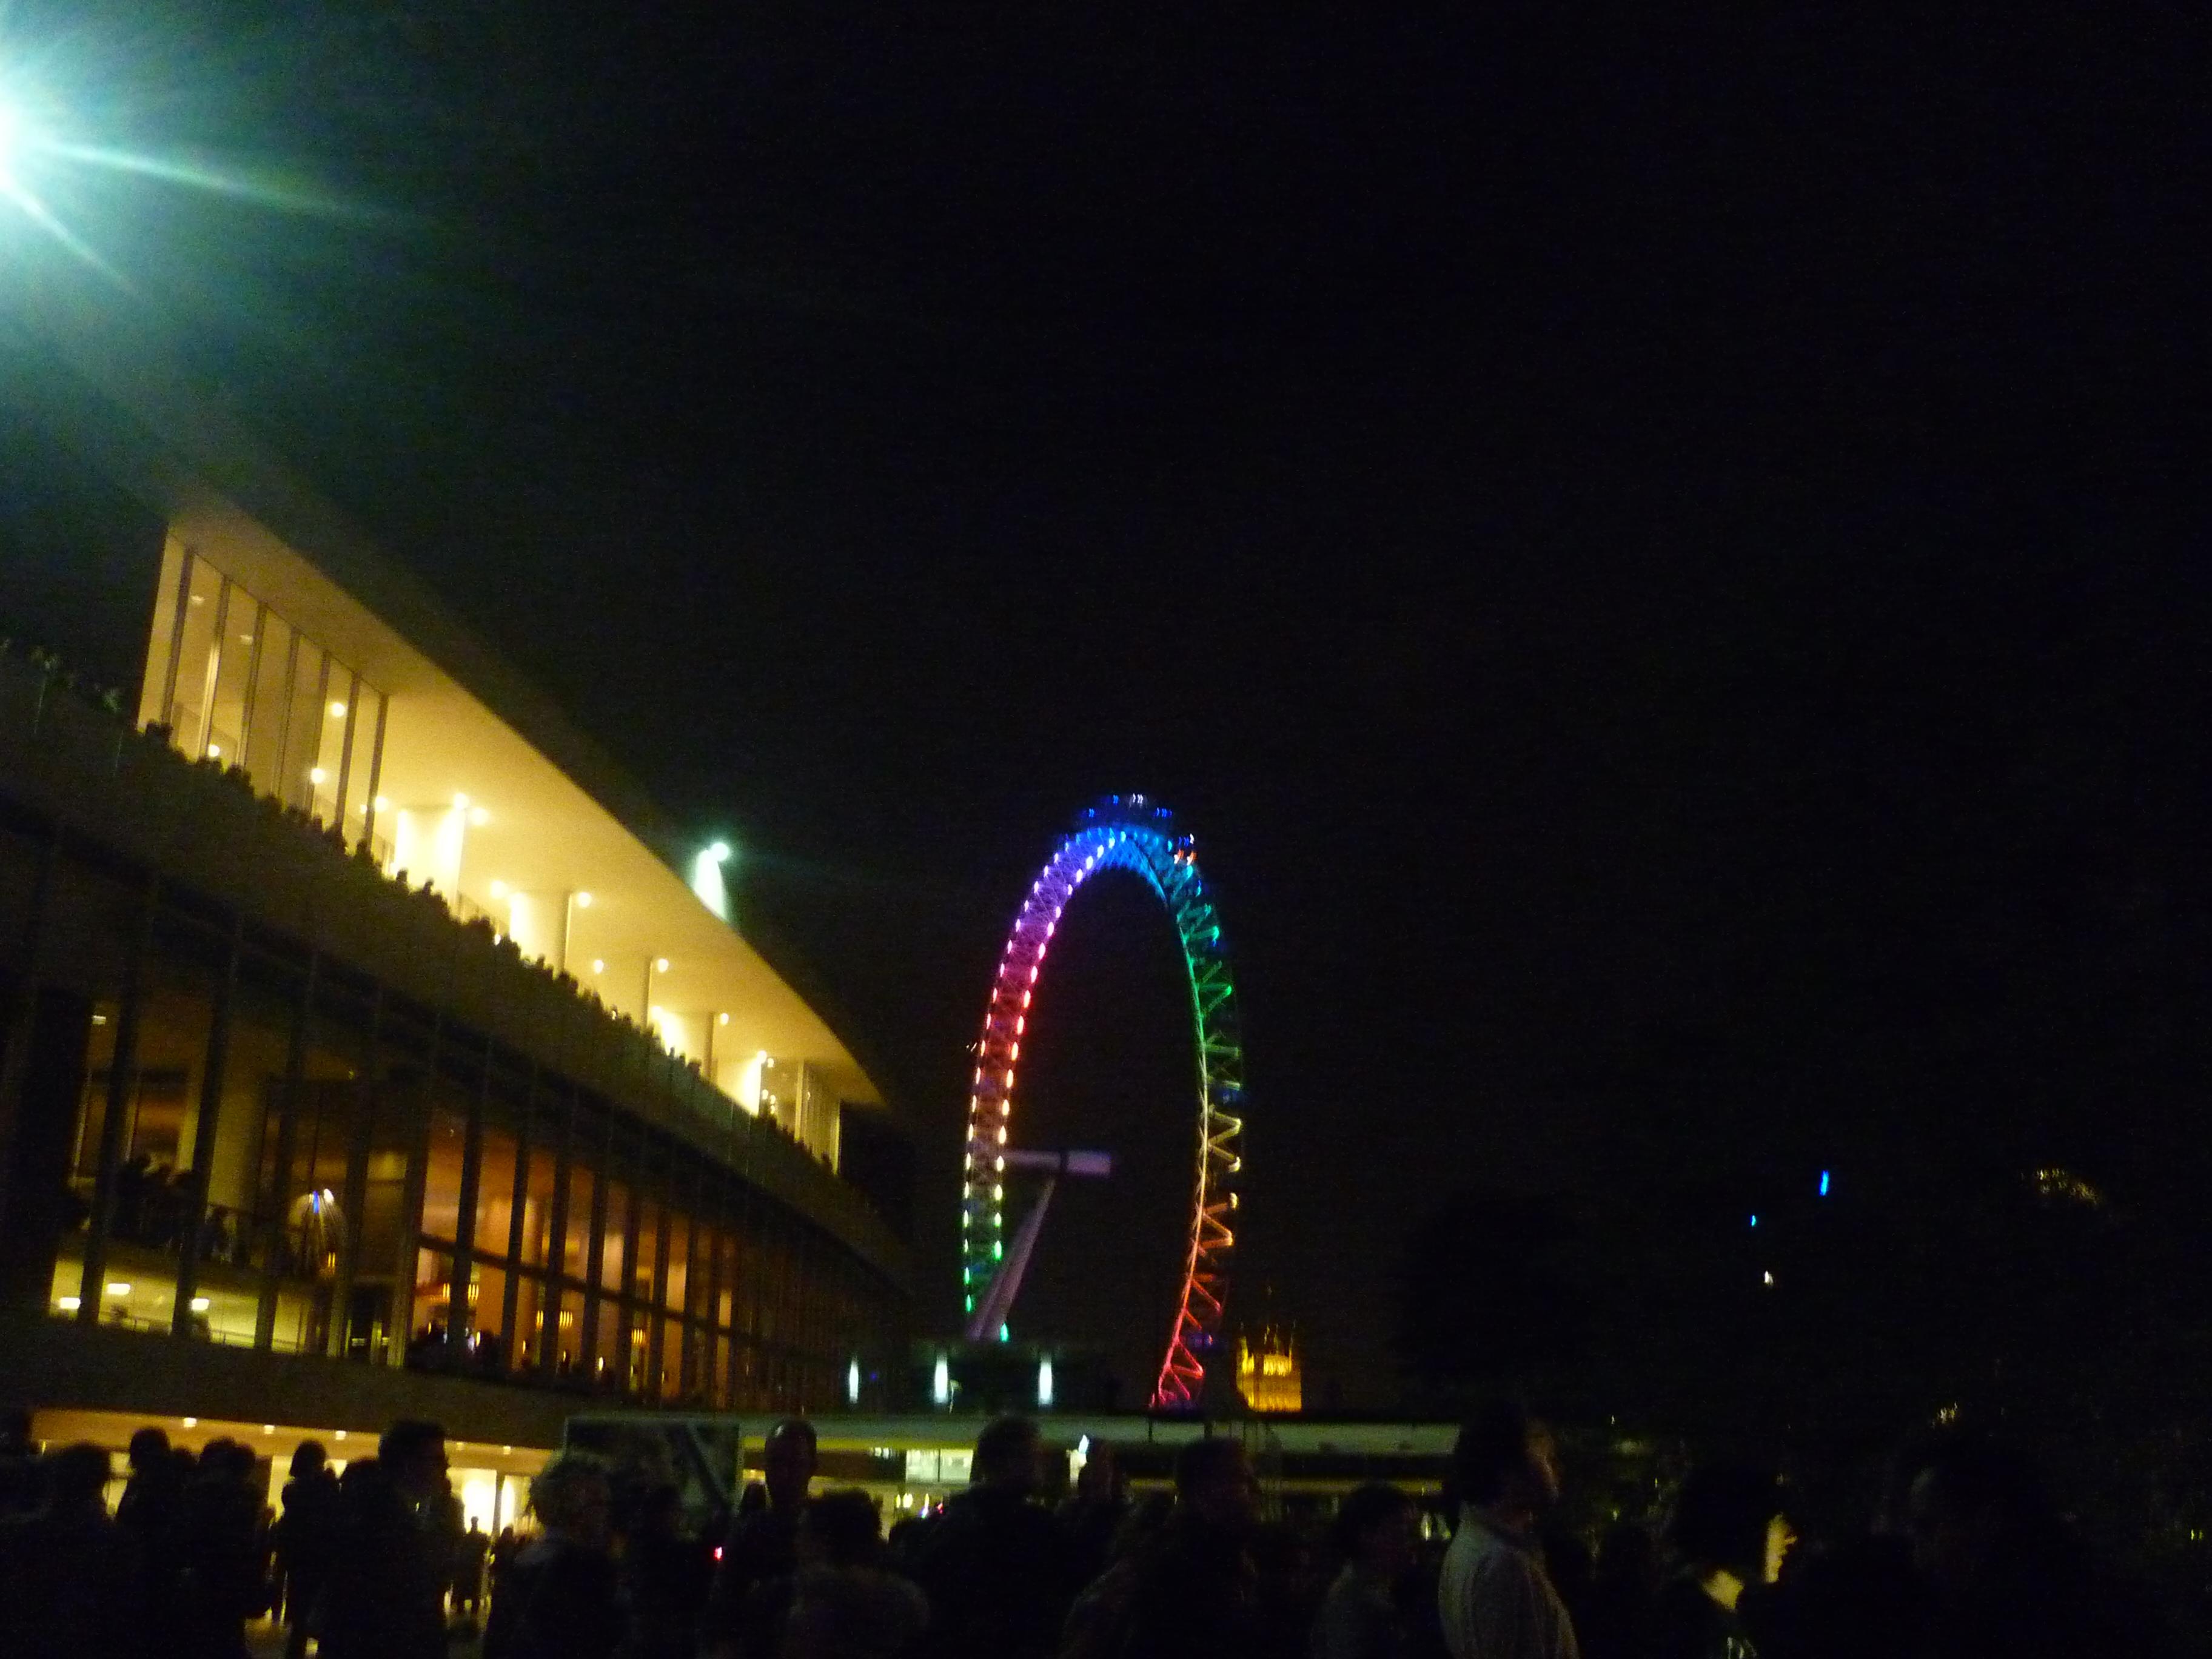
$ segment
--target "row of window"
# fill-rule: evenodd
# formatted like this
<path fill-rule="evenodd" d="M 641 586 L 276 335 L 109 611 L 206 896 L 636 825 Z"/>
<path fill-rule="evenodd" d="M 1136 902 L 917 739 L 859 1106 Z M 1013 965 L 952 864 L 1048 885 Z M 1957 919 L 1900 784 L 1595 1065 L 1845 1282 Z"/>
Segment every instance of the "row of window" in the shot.
<path fill-rule="evenodd" d="M 70 941 L 57 981 L 95 988 L 76 1017 L 83 1054 L 76 1120 L 66 1174 L 74 1206 L 53 1280 L 54 1311 L 243 1344 L 431 1366 L 740 1409 L 828 1403 L 853 1352 L 888 1339 L 894 1293 L 834 1238 L 684 1141 L 337 963 L 255 934 L 174 893 L 152 902 L 70 864 L 56 901 L 110 925 L 57 930 Z"/>

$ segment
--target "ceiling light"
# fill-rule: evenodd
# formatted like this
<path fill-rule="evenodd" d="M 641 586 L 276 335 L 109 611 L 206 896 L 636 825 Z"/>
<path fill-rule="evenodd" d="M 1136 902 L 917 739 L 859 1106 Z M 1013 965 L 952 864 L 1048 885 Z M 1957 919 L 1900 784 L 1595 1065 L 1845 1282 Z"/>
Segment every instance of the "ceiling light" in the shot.
<path fill-rule="evenodd" d="M 730 1015 L 726 1012 L 722 1012 L 718 1017 L 718 1024 L 726 1027 L 730 1023 Z"/>
<path fill-rule="evenodd" d="M 196 1296 L 190 1300 L 190 1310 L 196 1313 L 204 1313 L 209 1311 L 211 1306 L 210 1299 L 204 1296 Z"/>
<path fill-rule="evenodd" d="M 465 810 L 470 805 L 469 797 L 464 793 L 457 793 L 453 798 L 453 805 L 457 810 Z"/>
<path fill-rule="evenodd" d="M 220 758 L 222 752 L 220 745 L 211 742 L 207 748 L 207 754 L 210 757 Z"/>
<path fill-rule="evenodd" d="M 198 1422 L 198 1417 L 193 1416 L 185 1416 L 179 1419 L 182 1426 L 187 1429 L 197 1428 Z"/>
<path fill-rule="evenodd" d="M 473 825 L 481 826 L 488 823 L 490 816 L 487 809 L 480 806 L 471 809 L 469 814 L 469 821 Z"/>
<path fill-rule="evenodd" d="M 57 1298 L 57 1305 L 63 1312 L 76 1312 L 81 1307 L 81 1298 L 75 1295 L 66 1295 Z"/>
<path fill-rule="evenodd" d="M 664 973 L 670 969 L 670 960 L 663 957 L 656 959 L 654 965 L 656 970 Z"/>
<path fill-rule="evenodd" d="M 604 959 L 593 958 L 591 966 L 592 972 L 595 975 L 603 973 L 605 969 Z"/>
<path fill-rule="evenodd" d="M 131 1294 L 133 1287 L 129 1281 L 112 1280 L 106 1283 L 105 1291 L 109 1297 L 126 1297 Z"/>
<path fill-rule="evenodd" d="M 578 908 L 590 908 L 594 898 L 590 891 L 578 891 L 574 896 L 574 901 Z"/>
<path fill-rule="evenodd" d="M 342 701 L 332 701 L 328 707 L 329 716 L 332 718 L 343 718 L 347 713 L 347 704 Z"/>
<path fill-rule="evenodd" d="M 379 794 L 374 797 L 373 803 L 374 809 L 380 813 L 390 809 L 390 803 L 387 797 Z"/>
<path fill-rule="evenodd" d="M 489 892 L 494 898 L 506 897 L 508 889 L 503 880 L 494 878 L 489 884 Z"/>
<path fill-rule="evenodd" d="M 310 769 L 309 777 L 312 783 L 320 785 L 327 781 L 327 774 L 325 769 L 316 767 Z"/>

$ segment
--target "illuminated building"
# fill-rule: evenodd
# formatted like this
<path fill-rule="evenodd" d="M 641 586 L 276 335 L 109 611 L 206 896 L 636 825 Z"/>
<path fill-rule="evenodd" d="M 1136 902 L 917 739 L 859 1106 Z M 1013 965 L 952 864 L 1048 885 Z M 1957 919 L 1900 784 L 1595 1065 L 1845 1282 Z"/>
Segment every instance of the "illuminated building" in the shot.
<path fill-rule="evenodd" d="M 14 292 L 0 315 L 0 632 L 15 637 L 0 659 L 0 1397 L 30 1400 L 79 1427 L 94 1413 L 270 1425 L 270 1438 L 423 1414 L 472 1443 L 550 1448 L 575 1396 L 744 1411 L 831 1404 L 857 1355 L 903 1351 L 907 1249 L 838 1167 L 846 1139 L 897 1138 L 880 1092 L 839 1036 L 691 885 L 695 860 L 635 785 L 556 708 L 112 316 Z M 31 644 L 123 695 L 106 708 Z"/>
<path fill-rule="evenodd" d="M 1303 1409 L 1302 1378 L 1294 1339 L 1270 1325 L 1262 1328 L 1256 1347 L 1248 1337 L 1239 1337 L 1237 1357 L 1237 1390 L 1249 1409 L 1257 1413 L 1297 1413 Z"/>

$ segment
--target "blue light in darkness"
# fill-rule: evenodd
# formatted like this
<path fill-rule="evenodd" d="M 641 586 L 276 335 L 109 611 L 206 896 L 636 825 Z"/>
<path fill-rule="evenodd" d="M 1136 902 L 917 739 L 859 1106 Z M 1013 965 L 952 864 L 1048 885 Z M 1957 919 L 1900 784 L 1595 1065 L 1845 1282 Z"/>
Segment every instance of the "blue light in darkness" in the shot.
<path fill-rule="evenodd" d="M 1829 1195 L 1831 1185 L 1831 1172 L 1825 1170 L 1820 1172 L 1818 1186 L 1819 1195 L 1824 1197 Z"/>
<path fill-rule="evenodd" d="M 1749 1227 L 1755 1229 L 1759 1224 L 1759 1216 L 1755 1213 L 1752 1213 L 1749 1217 Z"/>

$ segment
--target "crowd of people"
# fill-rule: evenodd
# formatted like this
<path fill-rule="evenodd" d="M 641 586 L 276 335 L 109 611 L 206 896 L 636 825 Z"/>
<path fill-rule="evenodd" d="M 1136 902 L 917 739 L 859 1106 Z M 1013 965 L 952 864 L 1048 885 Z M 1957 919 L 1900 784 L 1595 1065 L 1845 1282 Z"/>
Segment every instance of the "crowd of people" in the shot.
<path fill-rule="evenodd" d="M 818 1491 L 816 1431 L 799 1418 L 777 1424 L 765 1443 L 763 1475 L 727 1516 L 690 1528 L 677 1486 L 578 1450 L 557 1455 L 530 1482 L 530 1534 L 463 1528 L 437 1425 L 401 1421 L 338 1477 L 312 1441 L 294 1455 L 278 1516 L 264 1508 L 250 1449 L 223 1439 L 188 1455 L 149 1428 L 131 1439 L 128 1482 L 111 1516 L 108 1452 L 82 1443 L 32 1457 L 21 1414 L 0 1421 L 0 1622 L 10 1655 L 241 1659 L 248 1620 L 272 1614 L 285 1630 L 289 1659 L 442 1659 L 457 1637 L 480 1632 L 483 1659 L 1968 1659 L 2165 1653 L 2167 1635 L 2088 1559 L 2018 1455 L 1964 1434 L 1917 1440 L 1897 1459 L 1880 1512 L 1857 1532 L 1800 1541 L 1786 1486 L 1771 1471 L 1715 1462 L 1689 1471 L 1656 1528 L 1620 1522 L 1589 1547 L 1552 1528 L 1562 1487 L 1551 1435 L 1516 1406 L 1480 1412 L 1459 1435 L 1443 1516 L 1380 1482 L 1346 1494 L 1324 1540 L 1261 1516 L 1260 1485 L 1241 1439 L 1201 1437 L 1179 1449 L 1171 1490 L 1133 1499 L 1110 1446 L 1094 1443 L 1067 1496 L 1048 1504 L 1048 1448 L 1029 1419 L 994 1419 L 975 1443 L 971 1485 L 934 1511 L 884 1529 L 875 1499 L 858 1488 Z"/>

